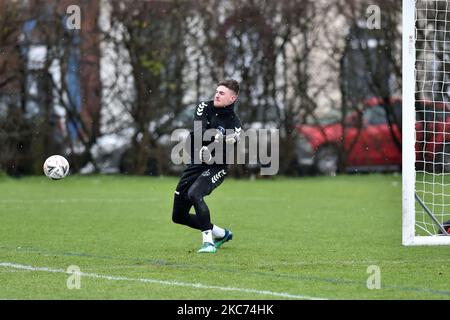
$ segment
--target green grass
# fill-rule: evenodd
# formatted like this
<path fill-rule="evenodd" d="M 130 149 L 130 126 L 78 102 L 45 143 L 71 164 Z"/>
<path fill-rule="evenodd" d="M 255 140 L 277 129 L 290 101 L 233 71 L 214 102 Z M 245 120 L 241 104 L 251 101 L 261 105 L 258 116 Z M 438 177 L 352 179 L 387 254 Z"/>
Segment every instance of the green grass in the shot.
<path fill-rule="evenodd" d="M 432 172 L 425 173 L 417 173 L 415 186 L 417 194 L 442 225 L 450 220 L 450 213 L 448 209 L 450 198 L 450 178 L 448 174 L 436 174 Z M 426 236 L 433 234 L 437 234 L 440 230 L 422 207 L 417 203 L 416 210 L 416 225 L 421 227 L 416 230 L 417 235 Z"/>
<path fill-rule="evenodd" d="M 72 265 L 78 266 L 82 272 L 106 276 L 123 277 L 127 280 L 110 279 L 81 276 L 81 289 L 68 290 L 67 285 L 68 275 L 62 272 L 34 271 L 0 266 L 0 298 L 5 299 L 287 299 L 282 296 L 263 294 L 259 291 L 331 299 L 450 299 L 450 271 L 448 267 L 448 247 L 402 247 L 401 242 L 401 175 L 362 175 L 292 179 L 284 178 L 249 181 L 228 179 L 206 199 L 210 209 L 213 223 L 230 228 L 236 236 L 215 254 L 196 254 L 202 240 L 199 232 L 171 222 L 173 192 L 178 180 L 173 178 L 102 176 L 87 177 L 71 176 L 61 181 L 53 181 L 40 177 L 18 179 L 0 178 L 0 263 L 4 263 L 65 270 Z M 381 274 L 381 289 L 369 290 L 367 268 L 371 265 L 379 266 Z M 143 278 L 165 281 L 153 283 L 134 280 Z M 252 290 L 222 290 L 217 287 L 229 287 Z M 216 287 L 193 287 L 190 283 Z M 184 282 L 186 286 L 178 286 L 174 282 Z"/>

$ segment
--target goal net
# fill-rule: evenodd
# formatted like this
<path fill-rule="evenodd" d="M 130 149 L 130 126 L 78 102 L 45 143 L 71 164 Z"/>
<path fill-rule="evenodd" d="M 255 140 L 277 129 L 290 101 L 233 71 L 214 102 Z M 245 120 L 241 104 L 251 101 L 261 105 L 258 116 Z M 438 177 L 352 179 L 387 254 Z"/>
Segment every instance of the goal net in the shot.
<path fill-rule="evenodd" d="M 403 129 L 403 245 L 439 245 L 450 244 L 450 78 L 450 0 L 403 0 Z"/>

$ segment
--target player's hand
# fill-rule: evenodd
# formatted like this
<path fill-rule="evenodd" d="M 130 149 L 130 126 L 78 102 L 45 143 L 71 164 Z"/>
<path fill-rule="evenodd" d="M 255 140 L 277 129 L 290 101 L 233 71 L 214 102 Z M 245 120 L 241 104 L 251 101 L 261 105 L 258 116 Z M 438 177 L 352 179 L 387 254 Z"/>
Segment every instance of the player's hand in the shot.
<path fill-rule="evenodd" d="M 226 144 L 233 144 L 239 142 L 240 140 L 241 127 L 237 128 L 236 126 L 234 132 L 235 133 L 226 136 L 225 139 Z"/>
<path fill-rule="evenodd" d="M 203 146 L 199 151 L 199 157 L 201 162 L 204 162 L 209 163 L 211 161 L 212 157 L 210 150 L 206 147 L 208 146 Z"/>
<path fill-rule="evenodd" d="M 226 145 L 227 144 L 233 144 L 237 142 L 239 142 L 239 140 L 240 138 L 238 133 L 232 133 L 234 134 L 227 135 L 225 138 Z"/>
<path fill-rule="evenodd" d="M 218 127 L 217 130 L 217 132 L 215 136 L 215 142 L 218 142 L 222 140 L 225 140 L 226 144 L 233 144 L 240 141 L 240 128 L 233 133 L 228 135 L 225 135 L 225 129 L 222 127 Z"/>
<path fill-rule="evenodd" d="M 215 142 L 220 142 L 223 138 L 225 134 L 225 129 L 223 127 L 219 126 L 216 130 L 215 138 Z"/>

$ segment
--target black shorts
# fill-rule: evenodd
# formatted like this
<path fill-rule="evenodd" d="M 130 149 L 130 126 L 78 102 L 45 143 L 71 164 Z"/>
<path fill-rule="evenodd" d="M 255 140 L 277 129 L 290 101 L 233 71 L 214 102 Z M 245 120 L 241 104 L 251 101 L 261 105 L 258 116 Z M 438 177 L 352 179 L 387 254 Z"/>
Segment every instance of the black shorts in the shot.
<path fill-rule="evenodd" d="M 175 194 L 180 196 L 186 198 L 189 190 L 194 183 L 202 189 L 202 193 L 204 196 L 208 195 L 218 186 L 224 181 L 225 177 L 228 173 L 228 165 L 216 165 L 194 164 L 190 164 L 184 171 L 176 188 Z"/>

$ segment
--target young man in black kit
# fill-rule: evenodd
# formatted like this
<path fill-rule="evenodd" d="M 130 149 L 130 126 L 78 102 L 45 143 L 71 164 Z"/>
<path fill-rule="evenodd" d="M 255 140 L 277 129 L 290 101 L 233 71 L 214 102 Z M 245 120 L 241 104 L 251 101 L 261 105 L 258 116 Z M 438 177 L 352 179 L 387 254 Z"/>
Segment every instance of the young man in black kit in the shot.
<path fill-rule="evenodd" d="M 215 253 L 220 246 L 233 238 L 232 232 L 211 223 L 210 214 L 208 207 L 203 198 L 208 195 L 223 182 L 228 172 L 226 150 L 230 150 L 238 142 L 241 129 L 240 120 L 234 111 L 234 105 L 239 93 L 239 83 L 235 80 L 223 80 L 218 85 L 213 100 L 200 103 L 195 110 L 194 121 L 194 130 L 190 134 L 190 155 L 191 159 L 190 163 L 184 171 L 176 188 L 172 217 L 173 222 L 191 227 L 202 232 L 203 244 L 198 253 Z M 214 130 L 211 140 L 203 141 L 203 136 L 207 130 Z M 188 213 L 193 205 L 195 209 L 195 214 Z M 220 147 L 223 157 L 218 153 Z M 194 141 L 194 137 L 201 140 Z"/>

